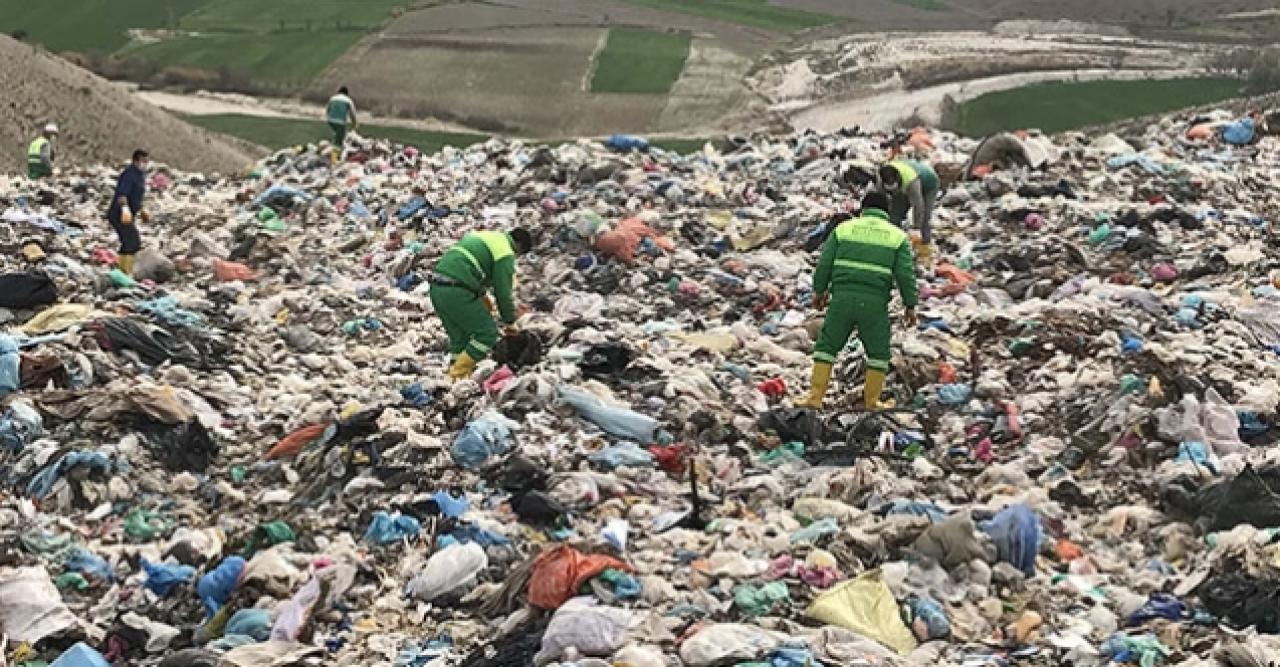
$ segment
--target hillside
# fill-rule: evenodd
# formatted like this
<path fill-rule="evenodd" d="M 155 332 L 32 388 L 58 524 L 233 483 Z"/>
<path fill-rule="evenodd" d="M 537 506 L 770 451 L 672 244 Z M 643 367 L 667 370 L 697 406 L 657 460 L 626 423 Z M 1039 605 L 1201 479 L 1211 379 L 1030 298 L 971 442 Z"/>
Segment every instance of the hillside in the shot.
<path fill-rule="evenodd" d="M 6 103 L 0 109 L 0 146 L 4 146 L 3 171 L 21 170 L 26 146 L 46 122 L 56 122 L 61 130 L 58 164 L 63 167 L 74 164 L 110 164 L 124 161 L 136 147 L 149 149 L 154 159 L 184 170 L 225 173 L 242 169 L 257 159 L 253 147 L 231 143 L 228 139 L 196 127 L 142 101 L 104 79 L 33 46 L 0 35 L 0 87 L 6 91 Z"/>

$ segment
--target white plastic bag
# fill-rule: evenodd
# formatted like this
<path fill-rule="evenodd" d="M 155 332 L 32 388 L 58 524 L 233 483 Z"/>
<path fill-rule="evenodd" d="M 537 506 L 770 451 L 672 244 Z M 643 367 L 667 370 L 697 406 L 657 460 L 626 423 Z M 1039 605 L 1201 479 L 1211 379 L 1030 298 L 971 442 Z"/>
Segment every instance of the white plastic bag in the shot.
<path fill-rule="evenodd" d="M 624 644 L 633 616 L 630 611 L 596 604 L 593 597 L 572 598 L 558 609 L 548 625 L 542 639 L 541 649 L 534 659 L 536 665 L 544 665 L 561 657 L 566 649 L 574 647 L 581 656 L 610 656 Z"/>
<path fill-rule="evenodd" d="M 488 566 L 488 558 L 483 548 L 474 542 L 460 545 L 452 545 L 434 554 L 427 562 L 421 574 L 410 581 L 406 588 L 406 593 L 411 597 L 425 601 L 430 601 L 454 591 L 473 585 L 477 574 Z"/>

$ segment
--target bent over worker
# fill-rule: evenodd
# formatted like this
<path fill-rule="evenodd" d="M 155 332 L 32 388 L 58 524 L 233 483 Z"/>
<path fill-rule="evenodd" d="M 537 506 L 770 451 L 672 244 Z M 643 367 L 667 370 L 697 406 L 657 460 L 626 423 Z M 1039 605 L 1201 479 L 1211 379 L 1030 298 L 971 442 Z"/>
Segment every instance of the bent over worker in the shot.
<path fill-rule="evenodd" d="M 131 163 L 120 174 L 111 202 L 106 214 L 108 221 L 116 232 L 120 241 L 120 247 L 117 259 L 117 267 L 126 274 L 132 275 L 136 253 L 141 249 L 141 237 L 135 221 L 135 216 L 143 222 L 149 222 L 151 216 L 142 208 L 146 189 L 146 173 L 150 155 L 144 150 L 138 149 L 133 152 Z"/>
<path fill-rule="evenodd" d="M 829 306 L 818 341 L 814 349 L 811 394 L 799 407 L 820 408 L 829 386 L 834 362 L 856 328 L 868 359 L 863 401 L 869 409 L 878 409 L 890 358 L 891 327 L 888 308 L 895 282 L 906 309 L 904 323 L 914 327 L 916 320 L 914 311 L 918 298 L 913 256 L 908 235 L 890 222 L 888 197 L 874 190 L 864 197 L 860 217 L 840 223 L 826 241 L 813 277 L 814 306 L 820 310 Z"/>
<path fill-rule="evenodd" d="M 889 213 L 894 224 L 902 225 L 906 219 L 907 210 L 910 209 L 912 216 L 912 227 L 920 233 L 921 240 L 917 250 L 921 262 L 928 267 L 932 262 L 932 238 L 931 221 L 935 202 L 940 186 L 940 180 L 936 172 L 925 163 L 913 160 L 895 160 L 881 166 L 879 170 L 880 190 L 890 197 Z"/>
<path fill-rule="evenodd" d="M 487 292 L 492 289 L 502 323 L 510 328 L 519 316 L 513 294 L 517 256 L 532 249 L 532 236 L 527 230 L 514 229 L 509 232 L 485 231 L 468 233 L 446 252 L 437 263 L 430 279 L 430 296 L 436 312 L 442 322 L 449 339 L 449 350 L 454 359 L 448 373 L 452 379 L 469 378 L 478 362 L 486 358 L 499 338 L 499 331 L 487 305 Z"/>
<path fill-rule="evenodd" d="M 54 171 L 53 163 L 55 158 L 54 141 L 58 134 L 58 129 L 55 123 L 49 123 L 44 128 L 41 135 L 31 142 L 28 149 L 27 156 L 28 178 L 34 180 L 52 175 Z"/>

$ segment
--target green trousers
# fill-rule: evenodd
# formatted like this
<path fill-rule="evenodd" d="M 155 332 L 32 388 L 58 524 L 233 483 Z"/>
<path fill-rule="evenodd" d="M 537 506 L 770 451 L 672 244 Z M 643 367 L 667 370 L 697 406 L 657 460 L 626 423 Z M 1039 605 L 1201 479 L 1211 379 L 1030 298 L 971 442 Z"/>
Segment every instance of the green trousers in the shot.
<path fill-rule="evenodd" d="M 28 178 L 34 180 L 52 175 L 52 172 L 45 167 L 43 163 L 36 162 L 34 163 L 28 163 Z"/>
<path fill-rule="evenodd" d="M 340 147 L 343 146 L 348 129 L 348 125 L 345 123 L 338 123 L 330 122 L 329 126 L 333 134 L 334 139 L 333 144 Z"/>
<path fill-rule="evenodd" d="M 834 291 L 832 296 L 818 341 L 814 348 L 813 359 L 820 362 L 834 363 L 840 351 L 844 348 L 855 329 L 866 351 L 869 368 L 888 372 L 890 357 L 891 329 L 887 299 L 853 291 Z"/>
<path fill-rule="evenodd" d="M 465 350 L 476 362 L 487 358 L 499 339 L 499 333 L 496 323 L 479 296 L 466 288 L 449 286 L 431 285 L 430 296 L 436 312 L 442 322 L 449 339 L 449 352 L 455 357 Z"/>

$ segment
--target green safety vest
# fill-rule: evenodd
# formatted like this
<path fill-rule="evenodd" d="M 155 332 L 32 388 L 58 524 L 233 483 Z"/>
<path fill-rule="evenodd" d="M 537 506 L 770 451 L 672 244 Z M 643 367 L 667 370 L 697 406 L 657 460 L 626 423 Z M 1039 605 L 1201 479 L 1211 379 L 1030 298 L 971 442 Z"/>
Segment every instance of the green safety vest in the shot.
<path fill-rule="evenodd" d="M 502 232 L 481 231 L 470 233 L 482 241 L 490 253 L 495 264 L 503 259 L 514 255 L 515 251 L 506 234 Z M 451 250 L 460 252 L 474 267 L 479 273 L 483 279 L 489 279 L 488 275 L 475 255 L 464 247 L 460 244 L 452 246 Z"/>
<path fill-rule="evenodd" d="M 904 161 L 894 161 L 889 164 L 900 174 L 901 186 L 904 191 L 912 183 L 919 179 L 920 175 L 916 169 L 910 164 Z"/>
<path fill-rule="evenodd" d="M 27 157 L 27 161 L 29 165 L 37 164 L 42 164 L 41 154 L 43 149 L 49 142 L 48 138 L 41 136 L 33 140 L 29 146 Z"/>

